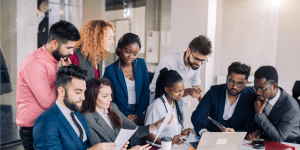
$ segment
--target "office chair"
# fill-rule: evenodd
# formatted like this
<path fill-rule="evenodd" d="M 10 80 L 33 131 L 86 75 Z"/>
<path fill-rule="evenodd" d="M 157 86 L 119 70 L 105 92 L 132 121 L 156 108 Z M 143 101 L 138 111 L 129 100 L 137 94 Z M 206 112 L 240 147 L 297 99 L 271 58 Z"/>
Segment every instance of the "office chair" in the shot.
<path fill-rule="evenodd" d="M 300 100 L 298 99 L 300 95 L 300 81 L 296 81 L 293 87 L 292 92 L 292 96 L 295 98 L 299 105 L 300 107 Z"/>

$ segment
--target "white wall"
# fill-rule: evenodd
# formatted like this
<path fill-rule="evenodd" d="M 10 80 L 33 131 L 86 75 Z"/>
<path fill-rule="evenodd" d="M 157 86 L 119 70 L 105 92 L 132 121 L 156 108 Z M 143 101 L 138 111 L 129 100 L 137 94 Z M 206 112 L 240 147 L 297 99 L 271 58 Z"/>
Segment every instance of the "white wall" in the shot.
<path fill-rule="evenodd" d="M 251 73 L 254 73 L 256 69 L 263 65 L 271 65 L 275 66 L 276 58 L 277 35 L 278 25 L 278 7 L 275 2 L 276 0 L 237 0 L 218 0 L 223 2 L 222 7 L 217 9 L 223 13 L 218 12 L 218 16 L 217 27 L 217 34 L 215 68 L 214 76 L 221 75 L 227 75 L 228 66 L 235 61 L 239 61 L 247 64 L 251 66 Z"/>
<path fill-rule="evenodd" d="M 300 71 L 299 67 L 300 63 L 300 19 L 299 15 L 300 13 L 299 5 L 300 7 L 300 0 L 281 0 L 280 3 L 278 30 L 277 47 L 276 66 L 279 76 L 279 85 L 290 94 L 292 94 L 292 89 L 294 84 L 296 80 L 300 80 Z"/>
<path fill-rule="evenodd" d="M 5 0 L 1 0 L 1 42 L 3 49 L 3 51 L 8 69 L 10 77 L 13 92 L 7 94 L 1 95 L 1 104 L 8 105 L 12 105 L 13 116 L 13 120 L 15 123 L 16 111 L 17 113 L 16 104 L 16 90 L 17 74 L 20 64 L 25 57 L 30 53 L 37 49 L 37 30 L 38 26 L 37 15 L 37 0 L 29 0 L 25 1 L 21 0 L 11 0 L 9 1 Z"/>
<path fill-rule="evenodd" d="M 138 7 L 132 8 L 131 24 L 130 29 L 131 27 L 131 32 L 138 35 L 140 37 L 141 43 L 142 46 L 140 52 L 139 50 L 139 54 L 144 53 L 145 51 L 145 10 L 146 10 L 145 6 L 141 6 L 143 7 Z M 105 11 L 105 20 L 112 21 L 118 19 L 124 19 L 123 14 L 123 9 L 121 10 L 117 10 Z M 114 53 L 114 48 L 112 52 L 111 50 L 111 53 Z M 116 39 L 116 40 L 117 41 L 120 39 Z M 116 32 L 118 32 L 117 30 Z M 116 42 L 116 44 L 118 43 Z"/>
<path fill-rule="evenodd" d="M 86 24 L 88 21 L 98 19 L 105 19 L 105 0 L 83 0 L 82 3 L 82 25 Z"/>
<path fill-rule="evenodd" d="M 199 35 L 206 35 L 207 31 L 207 27 L 208 5 L 208 0 L 172 0 L 171 15 L 171 45 L 170 52 L 174 52 L 179 51 L 186 50 L 190 41 L 194 38 Z M 185 128 L 189 127 L 193 127 L 191 121 L 191 117 L 192 113 L 196 108 L 198 104 L 198 100 L 188 96 L 184 98 L 184 101 L 191 101 L 191 107 L 184 107 L 185 116 L 185 120 L 184 122 Z M 204 66 L 201 69 L 201 80 L 204 81 Z M 185 85 L 185 87 L 190 87 L 190 85 Z M 201 87 L 204 87 L 203 83 Z"/>

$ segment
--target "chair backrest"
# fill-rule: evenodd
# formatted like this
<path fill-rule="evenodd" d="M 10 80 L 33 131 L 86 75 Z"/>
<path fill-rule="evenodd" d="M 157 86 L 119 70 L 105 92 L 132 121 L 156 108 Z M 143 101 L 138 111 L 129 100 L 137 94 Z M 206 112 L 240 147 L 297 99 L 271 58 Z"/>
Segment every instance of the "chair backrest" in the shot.
<path fill-rule="evenodd" d="M 293 96 L 297 101 L 298 99 L 298 98 L 300 95 L 300 81 L 296 81 L 294 85 L 292 90 L 293 94 Z"/>

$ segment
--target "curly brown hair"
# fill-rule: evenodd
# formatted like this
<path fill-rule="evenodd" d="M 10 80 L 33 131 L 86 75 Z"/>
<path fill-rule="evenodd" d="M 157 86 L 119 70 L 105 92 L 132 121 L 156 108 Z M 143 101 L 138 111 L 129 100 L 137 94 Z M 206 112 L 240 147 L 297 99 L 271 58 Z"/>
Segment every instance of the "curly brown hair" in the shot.
<path fill-rule="evenodd" d="M 113 24 L 107 21 L 99 19 L 100 20 L 92 20 L 85 24 L 80 30 L 80 34 L 81 38 L 80 39 L 76 44 L 75 48 L 79 48 L 84 57 L 84 61 L 88 56 L 88 58 L 93 64 L 97 64 L 98 63 L 102 60 L 106 60 L 110 56 L 110 52 L 109 52 L 104 49 L 106 34 L 107 36 L 107 29 L 110 28 L 114 31 L 112 32 L 115 33 L 114 29 Z"/>

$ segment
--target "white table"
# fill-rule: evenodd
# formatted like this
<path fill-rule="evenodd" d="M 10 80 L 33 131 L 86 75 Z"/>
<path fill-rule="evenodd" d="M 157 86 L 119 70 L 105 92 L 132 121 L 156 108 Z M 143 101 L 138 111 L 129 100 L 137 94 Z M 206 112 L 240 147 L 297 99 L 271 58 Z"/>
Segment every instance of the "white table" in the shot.
<path fill-rule="evenodd" d="M 173 150 L 187 150 L 191 147 L 190 146 L 186 144 L 184 145 L 180 145 L 182 146 L 177 145 L 173 146 L 172 149 Z M 239 150 L 254 150 L 254 149 L 243 144 L 247 143 L 251 143 L 250 142 L 249 140 L 244 140 L 242 145 L 240 146 Z M 283 144 L 290 145 L 290 146 L 294 146 L 296 150 L 300 150 L 300 144 L 296 144 L 292 143 L 283 142 Z"/>

